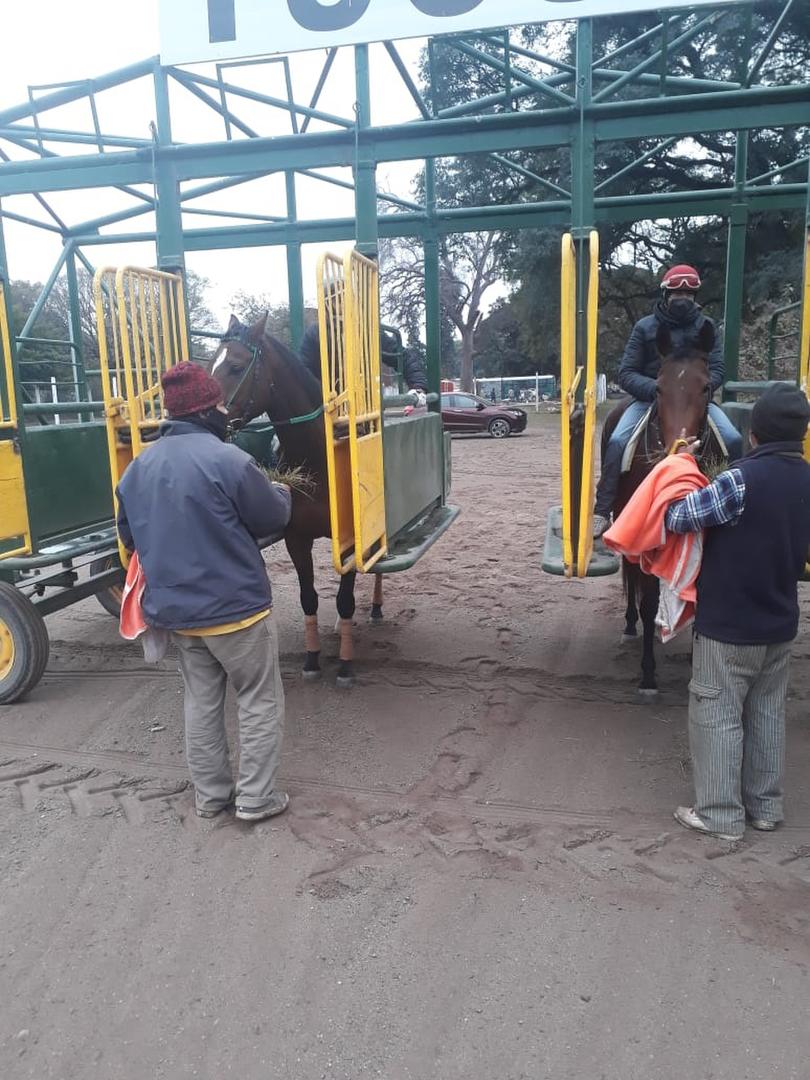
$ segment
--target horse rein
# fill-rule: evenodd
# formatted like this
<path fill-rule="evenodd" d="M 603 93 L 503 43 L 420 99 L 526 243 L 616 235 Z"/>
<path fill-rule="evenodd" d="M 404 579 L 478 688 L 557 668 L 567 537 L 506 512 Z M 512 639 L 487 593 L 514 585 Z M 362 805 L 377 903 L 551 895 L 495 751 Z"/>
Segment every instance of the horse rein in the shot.
<path fill-rule="evenodd" d="M 677 437 L 668 448 L 662 443 L 657 408 L 651 415 L 644 431 L 644 451 L 646 460 L 652 465 L 664 457 L 673 456 L 682 448 L 690 444 L 691 438 Z M 707 409 L 705 424 L 698 436 L 700 447 L 700 453 L 693 455 L 697 461 L 701 461 L 708 448 L 710 427 Z M 649 428 L 655 420 L 658 445 L 661 451 L 654 456 L 650 454 L 649 435 Z"/>

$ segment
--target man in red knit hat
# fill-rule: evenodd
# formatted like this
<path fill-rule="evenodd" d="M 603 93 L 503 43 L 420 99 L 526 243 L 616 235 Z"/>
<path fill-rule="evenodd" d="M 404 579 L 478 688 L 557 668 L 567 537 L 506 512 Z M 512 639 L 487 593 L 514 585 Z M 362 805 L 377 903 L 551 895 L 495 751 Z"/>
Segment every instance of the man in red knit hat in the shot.
<path fill-rule="evenodd" d="M 125 547 L 137 551 L 146 582 L 142 608 L 148 624 L 170 630 L 179 652 L 185 688 L 186 748 L 199 817 L 212 818 L 236 802 L 236 817 L 253 822 L 284 812 L 290 799 L 276 785 L 283 731 L 284 703 L 270 585 L 260 547 L 282 534 L 290 518 L 291 496 L 286 486 L 271 483 L 249 455 L 225 441 L 228 420 L 219 383 L 197 364 L 181 362 L 162 377 L 165 408 L 171 419 L 162 425 L 159 439 L 129 465 L 118 487 L 118 530 Z M 235 688 L 238 703 L 240 752 L 238 776 L 234 787 L 225 729 L 224 705 L 228 678 Z"/>
<path fill-rule="evenodd" d="M 656 346 L 656 334 L 661 323 L 668 327 L 673 345 L 677 349 L 696 343 L 700 330 L 707 322 L 714 326 L 712 320 L 705 316 L 695 298 L 702 283 L 698 272 L 693 266 L 682 264 L 669 268 L 661 282 L 661 297 L 651 314 L 644 317 L 636 323 L 627 342 L 618 373 L 618 380 L 622 389 L 634 399 L 623 413 L 610 439 L 602 465 L 601 476 L 596 493 L 594 524 L 594 536 L 600 536 L 608 528 L 620 481 L 622 457 L 633 432 L 656 397 L 656 381 L 661 362 Z M 709 412 L 726 445 L 729 461 L 734 461 L 742 455 L 742 438 L 721 407 L 710 401 Z M 715 326 L 715 344 L 708 358 L 712 395 L 722 386 L 724 379 L 724 363 L 721 337 Z"/>

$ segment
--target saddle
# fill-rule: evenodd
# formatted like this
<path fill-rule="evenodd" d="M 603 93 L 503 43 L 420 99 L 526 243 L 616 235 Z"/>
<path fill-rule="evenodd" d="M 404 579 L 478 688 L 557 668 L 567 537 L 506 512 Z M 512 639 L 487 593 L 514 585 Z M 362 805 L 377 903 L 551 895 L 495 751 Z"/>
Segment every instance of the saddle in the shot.
<path fill-rule="evenodd" d="M 639 441 L 646 430 L 655 411 L 655 406 L 651 404 L 632 432 L 624 451 L 621 462 L 621 473 L 624 474 L 630 471 Z M 730 453 L 709 410 L 707 417 L 707 427 L 709 435 L 713 437 L 723 457 L 728 458 Z"/>

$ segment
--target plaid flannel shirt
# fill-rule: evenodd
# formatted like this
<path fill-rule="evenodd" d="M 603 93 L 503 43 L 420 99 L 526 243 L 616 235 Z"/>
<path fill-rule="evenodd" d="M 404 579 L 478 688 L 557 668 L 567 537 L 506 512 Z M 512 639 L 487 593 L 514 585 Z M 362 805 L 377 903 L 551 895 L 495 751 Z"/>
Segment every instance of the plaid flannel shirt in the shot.
<path fill-rule="evenodd" d="M 681 534 L 701 531 L 708 527 L 736 524 L 744 509 L 746 489 L 744 475 L 740 469 L 731 469 L 723 472 L 707 487 L 691 493 L 683 499 L 670 505 L 666 512 L 665 523 L 668 531 Z"/>

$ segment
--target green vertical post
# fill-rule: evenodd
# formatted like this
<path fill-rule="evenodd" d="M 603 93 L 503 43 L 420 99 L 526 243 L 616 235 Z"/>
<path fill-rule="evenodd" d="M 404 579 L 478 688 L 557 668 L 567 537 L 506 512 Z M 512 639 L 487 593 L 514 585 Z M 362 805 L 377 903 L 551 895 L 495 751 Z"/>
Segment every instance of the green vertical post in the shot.
<path fill-rule="evenodd" d="M 304 300 L 301 243 L 295 241 L 287 244 L 286 251 L 287 264 L 289 320 L 291 345 L 294 350 L 298 350 L 304 331 Z M 297 207 L 295 173 L 292 169 L 285 173 L 287 216 L 290 222 L 297 222 Z"/>
<path fill-rule="evenodd" d="M 368 257 L 377 259 L 378 249 L 376 171 L 376 163 L 370 149 L 364 145 L 363 133 L 371 124 L 370 80 L 368 46 L 363 44 L 355 46 L 356 110 L 356 135 L 354 173 L 355 193 L 356 243 L 357 250 Z"/>
<path fill-rule="evenodd" d="M 736 381 L 739 374 L 739 358 L 743 301 L 746 243 L 749 214 L 745 190 L 746 186 L 749 136 L 747 131 L 738 131 L 735 151 L 734 196 L 728 220 L 727 257 L 725 281 L 724 324 L 724 365 L 726 381 Z M 748 5 L 746 11 L 742 14 L 744 35 L 738 58 L 738 79 L 744 86 L 747 80 L 751 54 L 751 35 L 752 31 L 751 10 Z"/>
<path fill-rule="evenodd" d="M 171 121 L 167 74 L 157 62 L 154 69 L 156 117 L 156 137 L 153 147 L 153 176 L 156 200 L 156 236 L 158 269 L 181 273 L 185 268 L 180 191 L 175 165 L 160 154 L 161 149 L 172 145 Z"/>
<path fill-rule="evenodd" d="M 5 313 L 9 329 L 12 377 L 12 385 L 6 385 L 4 363 L 0 363 L 0 384 L 3 388 L 6 402 L 10 402 L 12 396 L 16 399 L 18 416 L 18 427 L 16 431 L 9 429 L 0 432 L 0 438 L 16 438 L 24 455 L 25 441 L 25 424 L 22 412 L 23 397 L 17 358 L 17 345 L 15 339 L 15 329 L 12 318 L 10 284 L 4 234 L 3 220 L 0 215 L 0 281 L 2 281 L 5 300 Z"/>
<path fill-rule="evenodd" d="M 73 374 L 74 384 L 77 400 L 90 400 L 85 370 L 78 280 L 75 253 L 72 242 L 68 240 L 67 245 L 69 250 L 65 262 L 68 291 L 70 335 L 72 343 L 71 354 L 73 365 Z"/>
<path fill-rule="evenodd" d="M 442 343 L 441 326 L 439 241 L 435 223 L 435 164 L 432 158 L 425 161 L 425 192 L 428 223 L 423 238 L 427 369 L 428 391 L 439 394 L 441 379 L 441 347 Z M 440 403 L 436 402 L 429 406 L 432 411 L 440 411 Z"/>

